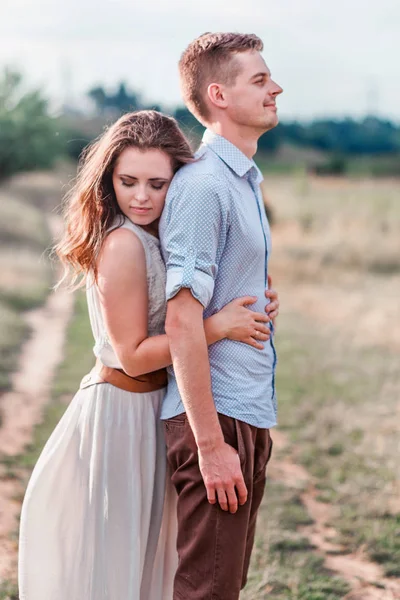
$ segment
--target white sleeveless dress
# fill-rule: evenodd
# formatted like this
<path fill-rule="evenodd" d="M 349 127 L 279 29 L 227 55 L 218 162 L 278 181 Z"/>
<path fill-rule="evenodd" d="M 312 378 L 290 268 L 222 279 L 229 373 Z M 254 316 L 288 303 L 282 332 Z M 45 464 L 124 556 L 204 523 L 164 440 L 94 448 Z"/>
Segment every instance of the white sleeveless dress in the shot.
<path fill-rule="evenodd" d="M 76 394 L 45 446 L 34 469 L 26 491 L 21 513 L 19 551 L 19 588 L 21 600 L 172 600 L 173 580 L 177 564 L 176 539 L 176 493 L 166 475 L 166 457 L 162 425 L 158 415 L 166 389 L 143 394 L 126 392 L 109 384 L 100 384 L 81 388 Z M 141 241 L 145 250 L 149 296 L 148 335 L 152 336 L 164 333 L 166 307 L 165 294 L 165 270 L 157 239 L 125 218 L 122 227 L 133 231 Z M 101 313 L 97 287 L 91 284 L 87 289 L 88 308 L 95 342 L 94 353 L 107 366 L 121 368 L 120 364 L 111 346 Z"/>

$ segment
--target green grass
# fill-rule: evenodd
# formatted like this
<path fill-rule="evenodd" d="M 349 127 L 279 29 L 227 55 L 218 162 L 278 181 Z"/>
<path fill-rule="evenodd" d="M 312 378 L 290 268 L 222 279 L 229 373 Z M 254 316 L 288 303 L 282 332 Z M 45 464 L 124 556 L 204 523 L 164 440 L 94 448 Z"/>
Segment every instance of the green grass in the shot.
<path fill-rule="evenodd" d="M 0 244 L 17 249 L 22 245 L 31 250 L 41 253 L 49 244 L 51 240 L 50 236 L 43 212 L 29 203 L 13 197 L 7 193 L 0 191 Z"/>
<path fill-rule="evenodd" d="M 10 375 L 16 366 L 21 345 L 29 333 L 29 328 L 19 314 L 0 301 L 0 392 L 9 389 L 10 385 Z"/>
<path fill-rule="evenodd" d="M 28 475 L 33 468 L 46 442 L 64 413 L 68 403 L 79 388 L 80 381 L 84 374 L 90 371 L 94 363 L 92 347 L 93 343 L 86 305 L 86 299 L 83 293 L 77 293 L 73 316 L 67 332 L 63 361 L 58 368 L 54 378 L 52 390 L 52 400 L 44 409 L 42 422 L 35 428 L 32 442 L 26 448 L 24 453 L 17 456 L 5 457 L 0 461 L 10 469 L 26 469 Z"/>
<path fill-rule="evenodd" d="M 319 500 L 332 504 L 335 516 L 330 524 L 337 530 L 336 542 L 342 545 L 345 552 L 352 552 L 364 547 L 371 560 L 381 564 L 387 576 L 400 577 L 400 515 L 387 510 L 391 487 L 395 483 L 398 471 L 397 439 L 398 426 L 388 430 L 386 421 L 382 421 L 383 414 L 395 414 L 398 398 L 400 375 L 397 368 L 397 356 L 381 348 L 363 349 L 352 346 L 346 339 L 320 328 L 312 321 L 302 316 L 284 313 L 280 319 L 276 342 L 279 358 L 277 377 L 280 428 L 286 431 L 297 460 L 304 465 L 314 478 Z M 269 480 L 259 516 L 248 584 L 240 599 L 247 600 L 322 600 L 343 598 L 348 591 L 348 584 L 326 569 L 321 555 L 304 536 L 302 527 L 312 522 L 302 503 L 298 489 Z M 383 455 L 382 443 L 388 444 Z"/>
<path fill-rule="evenodd" d="M 0 356 L 0 392 L 10 388 L 10 375 L 16 369 L 20 348 L 29 333 L 29 328 L 23 318 L 23 311 L 37 307 L 44 303 L 52 285 L 52 275 L 50 265 L 44 253 L 51 240 L 44 213 L 29 204 L 0 191 Z"/>
<path fill-rule="evenodd" d="M 285 142 L 276 153 L 271 154 L 260 152 L 256 155 L 255 160 L 263 172 L 269 174 L 279 174 L 290 176 L 301 170 L 314 169 L 317 165 L 334 166 L 338 158 L 343 169 L 342 176 L 349 178 L 371 177 L 375 178 L 394 177 L 400 177 L 400 158 L 399 154 L 365 156 L 361 155 L 344 155 L 336 158 L 332 153 L 308 147 L 300 147 Z"/>
<path fill-rule="evenodd" d="M 279 358 L 277 377 L 280 427 L 286 430 L 297 461 L 304 465 L 313 477 L 318 491 L 318 499 L 333 506 L 331 526 L 337 530 L 336 542 L 342 545 L 345 552 L 365 551 L 371 560 L 378 562 L 387 576 L 400 577 L 400 540 L 398 482 L 400 477 L 398 455 L 398 400 L 400 396 L 400 373 L 398 367 L 398 310 L 395 301 L 399 293 L 399 237 L 400 213 L 398 199 L 399 183 L 392 180 L 320 180 L 299 174 L 296 178 L 267 178 L 266 189 L 277 223 L 278 252 L 274 255 L 275 267 L 283 281 L 282 294 L 286 301 L 282 305 L 276 344 Z M 385 319 L 378 323 L 375 316 L 385 314 Z"/>
<path fill-rule="evenodd" d="M 34 308 L 43 304 L 51 289 L 53 280 L 52 266 L 46 254 L 44 245 L 41 252 L 32 250 L 23 245 L 16 248 L 0 245 L 0 269 L 2 274 L 0 284 L 0 297 L 3 302 L 18 312 Z"/>
<path fill-rule="evenodd" d="M 297 529 L 312 522 L 301 502 L 298 491 L 273 481 L 268 481 L 264 500 L 259 513 L 255 543 L 247 585 L 241 596 L 241 600 L 261 600 L 265 599 L 282 600 L 340 600 L 349 590 L 348 584 L 323 567 L 323 560 L 309 541 Z"/>
<path fill-rule="evenodd" d="M 42 305 L 48 294 L 50 289 L 50 284 L 43 282 L 37 282 L 39 283 L 35 286 L 25 290 L 3 291 L 0 294 L 0 298 L 2 302 L 19 313 L 36 308 Z"/>
<path fill-rule="evenodd" d="M 388 577 L 400 577 L 400 515 L 395 515 L 388 513 L 382 513 L 374 514 L 373 512 L 360 510 L 358 505 L 353 502 L 345 506 L 341 506 L 340 513 L 337 523 L 340 533 L 339 541 L 351 549 L 355 549 L 365 545 L 372 560 L 382 565 L 385 573 Z"/>
<path fill-rule="evenodd" d="M 5 468 L 5 477 L 19 479 L 22 483 L 26 484 L 41 452 L 45 444 L 64 413 L 68 403 L 78 389 L 81 378 L 90 370 L 94 362 L 92 347 L 93 341 L 87 310 L 85 294 L 81 292 L 76 295 L 74 311 L 67 333 L 65 344 L 64 358 L 55 375 L 52 390 L 52 399 L 43 411 L 42 422 L 35 427 L 32 442 L 26 446 L 24 453 L 14 456 L 6 456 L 0 457 L 0 462 Z M 15 581 L 3 581 L 0 587 L 0 600 L 18 600 L 18 590 Z M 17 499 L 22 503 L 23 495 Z"/>
<path fill-rule="evenodd" d="M 15 582 L 7 581 L 2 581 L 0 584 L 0 600 L 18 600 L 19 597 L 18 592 L 18 587 L 16 583 Z"/>
<path fill-rule="evenodd" d="M 354 551 L 364 545 L 371 559 L 381 563 L 387 575 L 400 575 L 400 515 L 387 511 L 390 491 L 398 475 L 398 458 L 396 454 L 398 430 L 396 426 L 388 427 L 397 405 L 400 376 L 396 367 L 398 356 L 380 348 L 360 349 L 325 335 L 309 321 L 296 315 L 285 315 L 280 324 L 277 346 L 280 359 L 277 380 L 280 405 L 279 420 L 282 428 L 286 429 L 295 448 L 299 449 L 298 459 L 316 479 L 322 499 L 333 504 L 338 509 L 338 516 L 332 524 L 339 533 L 339 542 L 349 551 Z"/>
<path fill-rule="evenodd" d="M 93 348 L 94 342 L 89 320 L 85 293 L 81 292 L 76 295 L 74 316 L 68 329 L 64 357 L 63 361 L 59 367 L 54 380 L 53 389 L 53 397 L 56 399 L 65 395 L 72 395 L 77 391 L 80 381 L 85 374 L 89 372 L 94 365 L 95 359 L 93 353 Z"/>
<path fill-rule="evenodd" d="M 400 551 L 400 516 L 387 507 L 398 473 L 398 426 L 394 417 L 397 413 L 400 384 L 398 357 L 382 346 L 360 348 L 352 344 L 344 327 L 322 327 L 319 321 L 298 313 L 290 313 L 282 306 L 277 337 L 279 360 L 277 376 L 280 426 L 287 432 L 297 460 L 307 468 L 316 480 L 318 499 L 334 506 L 336 516 L 331 524 L 339 532 L 336 541 L 349 551 L 365 548 L 371 559 L 382 565 L 387 575 L 399 577 Z M 330 267 L 369 269 L 373 261 L 397 261 L 396 247 L 400 222 L 397 187 L 389 183 L 369 188 L 323 188 L 299 174 L 297 178 L 272 182 L 271 190 L 276 192 L 274 206 L 278 223 L 297 221 L 305 235 L 297 246 L 294 239 L 289 272 L 284 272 L 294 290 L 304 277 L 298 254 L 303 251 L 302 265 L 315 256 L 321 261 L 320 278 Z M 260 515 L 248 584 L 242 600 L 334 600 L 345 597 L 348 585 L 324 567 L 321 555 L 303 535 L 301 528 L 311 523 L 297 490 L 272 481 L 268 484 Z M 64 359 L 54 380 L 53 399 L 44 412 L 42 425 L 36 428 L 34 440 L 24 455 L 4 461 L 11 476 L 23 466 L 28 473 L 35 463 L 43 446 L 65 410 L 66 403 L 77 390 L 80 379 L 93 365 L 92 340 L 84 297 L 78 294 L 73 318 L 69 328 Z M 1 310 L 5 310 L 12 320 L 17 314 L 9 308 L 16 300 L 9 299 L 9 306 L 0 306 L 0 332 L 5 331 Z M 371 302 L 384 303 L 377 284 L 368 289 Z M 343 254 L 338 253 L 338 239 L 343 246 Z M 12 325 L 11 335 L 19 328 Z M 348 223 L 355 231 L 346 229 Z"/>

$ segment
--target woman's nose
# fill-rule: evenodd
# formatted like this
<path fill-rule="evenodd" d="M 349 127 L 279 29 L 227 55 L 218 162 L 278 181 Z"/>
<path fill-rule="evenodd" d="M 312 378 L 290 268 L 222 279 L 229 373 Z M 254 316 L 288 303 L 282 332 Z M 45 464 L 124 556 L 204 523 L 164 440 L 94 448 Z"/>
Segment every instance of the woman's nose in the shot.
<path fill-rule="evenodd" d="M 135 199 L 139 202 L 145 202 L 148 200 L 149 196 L 146 186 L 139 186 L 135 191 Z"/>

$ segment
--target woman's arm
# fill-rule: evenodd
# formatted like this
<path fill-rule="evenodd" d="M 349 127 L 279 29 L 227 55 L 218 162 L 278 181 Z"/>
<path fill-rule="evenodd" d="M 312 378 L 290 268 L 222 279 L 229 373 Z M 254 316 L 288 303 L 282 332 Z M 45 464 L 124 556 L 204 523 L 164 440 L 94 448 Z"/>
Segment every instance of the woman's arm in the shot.
<path fill-rule="evenodd" d="M 136 235 L 125 229 L 120 228 L 109 234 L 104 242 L 98 265 L 98 285 L 103 316 L 112 346 L 125 372 L 133 377 L 160 369 L 172 364 L 172 360 L 167 335 L 148 337 L 147 325 L 148 321 L 148 296 L 145 255 L 143 247 Z M 204 328 L 207 344 L 210 345 L 226 337 L 247 343 L 259 349 L 264 348 L 260 341 L 266 341 L 271 333 L 265 324 L 268 320 L 268 316 L 248 310 L 244 307 L 256 301 L 254 297 L 245 297 L 234 300 L 216 314 L 204 321 Z M 257 339 L 253 337 L 257 331 Z"/>
<path fill-rule="evenodd" d="M 135 377 L 141 374 L 151 372 L 167 366 L 172 363 L 167 335 L 148 337 L 148 295 L 145 254 L 142 244 L 137 236 L 128 230 L 119 228 L 108 235 L 104 242 L 98 264 L 98 286 L 102 311 L 106 327 L 111 343 L 124 371 L 129 375 Z"/>

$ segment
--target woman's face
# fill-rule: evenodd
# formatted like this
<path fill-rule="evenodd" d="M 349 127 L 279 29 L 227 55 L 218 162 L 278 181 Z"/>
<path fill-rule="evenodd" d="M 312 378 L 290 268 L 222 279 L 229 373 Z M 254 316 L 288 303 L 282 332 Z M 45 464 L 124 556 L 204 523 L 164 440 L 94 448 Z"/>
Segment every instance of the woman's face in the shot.
<path fill-rule="evenodd" d="M 150 149 L 142 151 L 134 147 L 128 147 L 120 154 L 114 169 L 112 179 L 117 202 L 122 212 L 134 223 L 153 233 L 157 234 L 158 226 L 158 220 L 163 210 L 167 191 L 173 176 L 171 158 L 165 152 L 155 149 Z"/>

